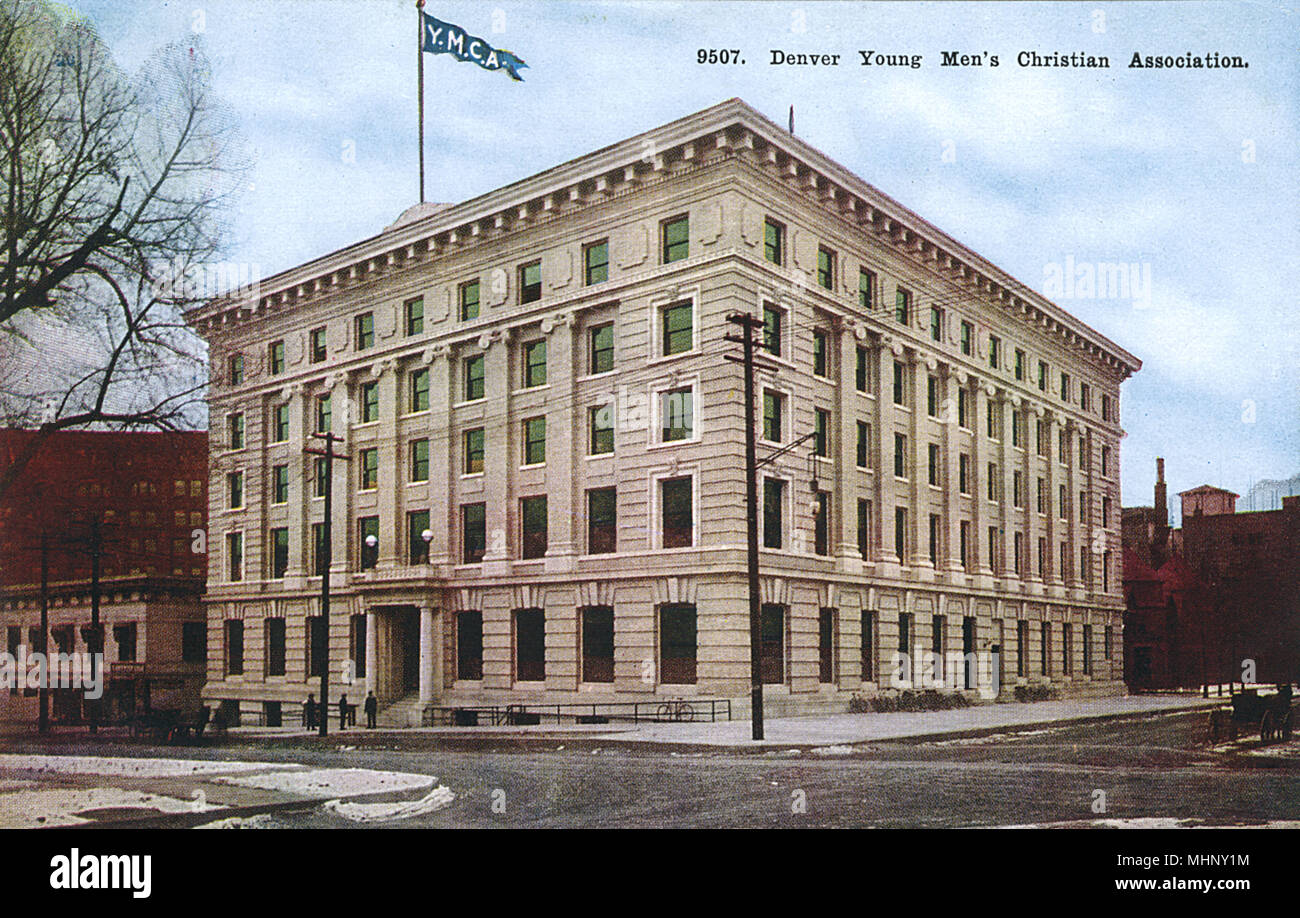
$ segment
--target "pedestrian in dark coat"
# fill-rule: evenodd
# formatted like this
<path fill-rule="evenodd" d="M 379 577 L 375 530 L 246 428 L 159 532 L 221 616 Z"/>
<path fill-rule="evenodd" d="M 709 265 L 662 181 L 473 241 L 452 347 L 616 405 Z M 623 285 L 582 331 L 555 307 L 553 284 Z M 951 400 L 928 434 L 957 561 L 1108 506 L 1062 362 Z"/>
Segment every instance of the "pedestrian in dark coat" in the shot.
<path fill-rule="evenodd" d="M 376 727 L 377 710 L 377 700 L 373 694 L 373 692 L 369 692 L 364 705 L 368 729 L 372 729 Z"/>
<path fill-rule="evenodd" d="M 339 718 L 339 729 L 342 730 L 347 726 L 347 716 L 348 706 L 346 694 L 342 694 L 338 702 Z"/>
<path fill-rule="evenodd" d="M 317 712 L 314 694 L 309 693 L 304 704 L 304 720 L 306 729 L 311 730 L 315 729 Z"/>

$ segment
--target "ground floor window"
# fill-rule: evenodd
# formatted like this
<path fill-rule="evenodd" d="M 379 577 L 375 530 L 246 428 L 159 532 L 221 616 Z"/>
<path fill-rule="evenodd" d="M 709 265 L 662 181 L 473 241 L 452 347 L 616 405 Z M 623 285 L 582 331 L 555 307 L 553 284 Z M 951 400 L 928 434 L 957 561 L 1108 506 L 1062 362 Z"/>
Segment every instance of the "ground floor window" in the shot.
<path fill-rule="evenodd" d="M 285 619 L 281 617 L 265 618 L 263 623 L 265 652 L 265 675 L 270 676 L 285 676 Z"/>
<path fill-rule="evenodd" d="M 327 664 L 328 652 L 326 642 L 326 634 L 321 615 L 307 616 L 307 633 L 308 639 L 306 643 L 307 657 L 307 670 L 309 677 L 319 677 Z"/>
<path fill-rule="evenodd" d="M 363 614 L 355 614 L 350 616 L 350 627 L 349 642 L 350 656 L 353 666 L 353 671 L 356 678 L 365 678 L 367 674 L 366 665 L 367 646 L 366 641 L 367 637 L 366 624 L 367 616 Z"/>
<path fill-rule="evenodd" d="M 777 604 L 764 604 L 761 609 L 760 671 L 763 684 L 785 684 L 785 607 Z"/>
<path fill-rule="evenodd" d="M 207 623 L 199 621 L 182 622 L 182 662 L 189 663 L 202 663 L 206 661 L 207 649 Z"/>
<path fill-rule="evenodd" d="M 589 683 L 612 683 L 614 679 L 614 610 L 607 606 L 592 606 L 582 609 L 582 681 Z"/>
<path fill-rule="evenodd" d="M 226 620 L 225 625 L 225 674 L 229 676 L 243 674 L 244 639 L 244 624 L 242 620 Z"/>
<path fill-rule="evenodd" d="M 976 646 L 976 621 L 974 617 L 967 616 L 963 618 L 962 638 L 962 648 L 964 664 L 964 686 L 967 690 L 976 688 L 976 662 L 974 657 Z"/>
<path fill-rule="evenodd" d="M 1073 640 L 1072 625 L 1069 623 L 1064 623 L 1062 629 L 1063 665 L 1064 674 L 1068 676 L 1072 675 L 1073 669 Z"/>
<path fill-rule="evenodd" d="M 1092 675 L 1092 654 L 1093 630 L 1091 625 L 1084 625 L 1082 630 L 1083 638 L 1082 656 L 1083 664 L 1083 673 L 1086 675 Z"/>
<path fill-rule="evenodd" d="M 829 608 L 822 608 L 819 612 L 819 681 L 824 684 L 833 683 L 835 679 L 834 674 L 834 641 L 836 610 Z"/>
<path fill-rule="evenodd" d="M 861 619 L 861 679 L 865 682 L 874 681 L 875 673 L 874 659 L 875 647 L 874 636 L 876 617 L 874 611 L 863 611 Z"/>
<path fill-rule="evenodd" d="M 457 680 L 482 680 L 483 641 L 482 613 L 478 611 L 461 611 L 456 616 Z"/>
<path fill-rule="evenodd" d="M 1050 675 L 1051 669 L 1051 622 L 1043 621 L 1041 627 L 1041 637 L 1040 658 L 1041 671 L 1044 676 Z"/>
<path fill-rule="evenodd" d="M 1029 637 L 1028 630 L 1028 621 L 1017 621 L 1017 677 L 1025 677 L 1029 674 L 1027 660 Z"/>
<path fill-rule="evenodd" d="M 696 607 L 692 604 L 665 604 L 660 607 L 660 681 L 665 684 L 694 684 L 697 677 L 697 620 Z"/>
<path fill-rule="evenodd" d="M 540 609 L 523 609 L 515 611 L 515 655 L 516 667 L 515 680 L 525 682 L 539 682 L 545 680 L 545 622 L 544 611 Z"/>

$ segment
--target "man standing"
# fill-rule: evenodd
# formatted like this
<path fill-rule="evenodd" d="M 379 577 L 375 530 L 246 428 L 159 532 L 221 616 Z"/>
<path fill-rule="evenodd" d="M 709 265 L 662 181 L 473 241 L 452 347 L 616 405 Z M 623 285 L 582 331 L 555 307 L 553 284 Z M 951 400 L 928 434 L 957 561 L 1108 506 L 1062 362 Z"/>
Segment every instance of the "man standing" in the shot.
<path fill-rule="evenodd" d="M 377 709 L 377 700 L 373 694 L 373 692 L 369 692 L 364 705 L 368 730 L 376 727 Z"/>
<path fill-rule="evenodd" d="M 314 693 L 309 693 L 304 704 L 304 716 L 305 726 L 308 731 L 316 729 L 316 703 L 314 697 Z"/>
<path fill-rule="evenodd" d="M 341 694 L 338 705 L 339 715 L 339 729 L 342 730 L 347 726 L 347 720 L 348 706 L 346 694 Z"/>

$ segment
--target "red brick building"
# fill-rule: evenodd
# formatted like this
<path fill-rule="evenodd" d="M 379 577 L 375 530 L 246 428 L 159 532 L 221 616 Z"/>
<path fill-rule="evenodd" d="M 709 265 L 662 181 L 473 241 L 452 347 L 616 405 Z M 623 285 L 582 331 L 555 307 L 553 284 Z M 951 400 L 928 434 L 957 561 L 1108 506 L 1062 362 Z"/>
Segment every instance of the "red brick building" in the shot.
<path fill-rule="evenodd" d="M 51 651 L 86 651 L 90 640 L 92 567 L 97 546 L 99 558 L 100 612 L 109 714 L 129 712 L 145 705 L 185 706 L 194 703 L 201 686 L 206 656 L 205 624 L 200 600 L 206 576 L 207 436 L 205 432 L 102 432 L 64 431 L 46 439 L 0 502 L 0 623 L 8 652 L 39 647 L 42 544 L 47 576 Z M 0 719 L 25 720 L 36 716 L 35 694 L 14 689 L 0 694 Z M 0 468 L 14 461 L 33 440 L 33 430 L 0 430 Z M 74 719 L 80 715 L 80 699 L 64 693 L 54 699 L 55 718 Z"/>
<path fill-rule="evenodd" d="M 1245 680 L 1263 683 L 1300 681 L 1300 498 L 1286 497 L 1281 510 L 1235 513 L 1235 493 L 1206 485 L 1179 494 L 1183 508 L 1182 529 L 1170 531 L 1163 505 L 1163 463 L 1159 463 L 1155 506 L 1123 509 L 1126 680 L 1131 688 L 1191 687 Z"/>

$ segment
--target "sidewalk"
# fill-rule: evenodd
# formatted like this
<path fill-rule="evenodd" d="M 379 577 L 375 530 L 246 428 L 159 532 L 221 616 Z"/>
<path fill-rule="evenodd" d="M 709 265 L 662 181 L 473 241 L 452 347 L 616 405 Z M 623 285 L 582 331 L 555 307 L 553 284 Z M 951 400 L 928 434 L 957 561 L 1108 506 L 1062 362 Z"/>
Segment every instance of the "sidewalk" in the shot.
<path fill-rule="evenodd" d="M 528 726 L 431 727 L 379 730 L 352 728 L 339 732 L 331 730 L 329 741 L 340 745 L 401 742 L 402 747 L 421 745 L 465 748 L 502 741 L 525 745 L 550 746 L 557 742 L 580 746 L 714 749 L 732 751 L 851 746 L 873 742 L 954 739 L 1036 727 L 1191 710 L 1223 704 L 1224 699 L 1202 699 L 1198 696 L 1163 696 L 1141 695 L 1097 699 L 977 705 L 969 708 L 921 712 L 872 713 L 770 718 L 765 721 L 765 740 L 753 742 L 749 719 L 712 723 L 634 723 L 601 725 L 547 724 Z M 230 730 L 230 738 L 255 744 L 262 740 L 289 742 L 300 738 L 309 743 L 315 736 L 304 731 L 243 727 Z"/>

